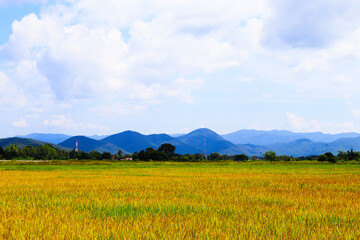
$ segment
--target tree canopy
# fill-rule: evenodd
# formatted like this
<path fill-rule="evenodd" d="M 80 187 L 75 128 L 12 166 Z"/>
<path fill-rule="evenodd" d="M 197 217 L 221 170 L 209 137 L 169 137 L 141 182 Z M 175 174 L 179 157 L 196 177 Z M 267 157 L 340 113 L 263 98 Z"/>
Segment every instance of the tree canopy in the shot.
<path fill-rule="evenodd" d="M 175 154 L 176 147 L 171 144 L 167 143 L 165 143 L 161 145 L 158 149 L 158 151 L 165 153 L 167 156 L 167 158 L 170 158 L 174 156 Z"/>

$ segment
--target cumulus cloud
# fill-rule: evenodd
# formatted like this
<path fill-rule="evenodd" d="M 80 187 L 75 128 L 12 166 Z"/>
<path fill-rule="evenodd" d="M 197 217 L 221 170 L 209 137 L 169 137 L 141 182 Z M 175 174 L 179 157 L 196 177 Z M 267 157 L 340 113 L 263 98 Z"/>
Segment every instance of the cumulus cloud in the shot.
<path fill-rule="evenodd" d="M 32 62 L 36 71 L 45 78 L 55 96 L 60 100 L 98 97 L 104 95 L 124 93 L 135 90 L 133 86 L 138 86 L 139 91 L 147 90 L 131 96 L 150 96 L 154 89 L 164 89 L 168 94 L 162 94 L 163 97 L 179 96 L 180 101 L 184 100 L 183 95 L 175 94 L 177 86 L 168 82 L 175 77 L 180 78 L 179 74 L 188 75 L 208 73 L 238 65 L 242 61 L 247 58 L 248 54 L 245 47 L 237 48 L 228 40 L 232 37 L 221 34 L 229 27 L 221 24 L 227 23 L 245 21 L 253 16 L 262 6 L 261 1 L 257 1 L 257 5 L 228 1 L 221 3 L 212 2 L 204 9 L 196 6 L 204 5 L 201 1 L 164 4 L 162 1 L 134 3 L 130 3 L 126 1 L 105 1 L 99 10 L 97 1 L 81 0 L 68 5 L 62 5 L 50 6 L 44 10 L 41 16 L 31 14 L 13 23 L 13 32 L 8 43 L 1 47 L 1 52 L 15 66 L 21 69 L 20 62 Z M 185 98 L 189 99 L 192 86 L 188 84 Z M 231 28 L 235 30 L 245 27 L 238 27 L 233 23 Z M 101 25 L 91 20 L 100 19 Z M 170 92 L 169 87 L 175 88 Z M 189 100 L 184 102 L 193 102 Z"/>
<path fill-rule="evenodd" d="M 351 110 L 352 115 L 356 117 L 360 117 L 360 109 L 356 108 Z"/>
<path fill-rule="evenodd" d="M 24 107 L 28 102 L 24 92 L 22 92 L 20 88 L 10 80 L 6 74 L 0 71 L 0 110 L 13 111 L 14 111 L 19 108 Z"/>
<path fill-rule="evenodd" d="M 332 133 L 348 131 L 354 131 L 355 129 L 355 123 L 350 121 L 346 122 L 335 123 L 333 122 L 321 122 L 317 120 L 308 120 L 293 113 L 287 112 L 286 115 L 291 131 L 292 130 L 300 132 L 311 132 L 320 131 L 328 133 Z"/>
<path fill-rule="evenodd" d="M 334 78 L 334 82 L 341 85 L 345 84 L 346 85 L 353 83 L 353 81 L 352 77 L 351 77 L 344 75 L 339 75 Z"/>
<path fill-rule="evenodd" d="M 355 6 L 359 6 L 357 1 L 349 1 L 343 2 L 332 0 L 299 1 L 293 0 L 271 0 L 273 8 L 266 26 L 266 42 L 271 46 L 279 46 L 283 45 L 298 48 L 320 48 L 325 47 L 357 27 L 356 22 L 360 19 Z M 353 23 L 347 20 L 352 19 Z"/>
<path fill-rule="evenodd" d="M 204 84 L 204 80 L 199 78 L 193 80 L 189 80 L 182 78 L 177 78 L 173 83 L 164 85 L 162 84 L 153 84 L 148 86 L 146 85 L 133 85 L 134 90 L 133 93 L 129 93 L 128 97 L 131 99 L 140 99 L 147 100 L 156 99 L 160 101 L 163 97 L 170 98 L 175 99 L 173 98 L 178 98 L 186 103 L 193 103 L 193 98 L 191 92 L 195 89 L 201 89 Z"/>
<path fill-rule="evenodd" d="M 28 62 L 33 64 L 36 71 L 45 78 L 51 92 L 60 100 L 98 97 L 102 95 L 125 93 L 133 90 L 131 86 L 142 86 L 151 88 L 144 95 L 149 96 L 155 86 L 168 87 L 172 79 L 188 75 L 200 75 L 245 64 L 248 59 L 258 55 L 278 59 L 273 65 L 265 66 L 264 78 L 276 81 L 298 81 L 297 73 L 322 68 L 328 68 L 329 53 L 317 52 L 266 52 L 262 47 L 262 37 L 267 41 L 278 42 L 295 48 L 325 46 L 328 39 L 332 41 L 340 38 L 340 32 L 347 28 L 347 34 L 355 26 L 341 27 L 350 17 L 354 17 L 353 1 L 339 5 L 335 1 L 325 2 L 321 0 L 298 4 L 296 1 L 275 0 L 270 2 L 258 0 L 251 4 L 245 1 L 210 1 L 205 8 L 202 1 L 186 1 L 165 3 L 161 1 L 142 1 L 136 2 L 105 0 L 99 9 L 98 1 L 90 0 L 80 0 L 65 4 L 48 5 L 39 16 L 31 14 L 13 23 L 13 32 L 8 43 L 1 47 L 0 52 L 21 70 L 20 62 Z M 340 44 L 332 51 L 334 56 L 338 48 L 343 48 L 344 44 Z M 283 64 L 296 67 L 286 69 Z M 336 37 L 332 37 L 332 31 L 336 32 Z M 284 77 L 277 77 L 281 73 Z"/>
<path fill-rule="evenodd" d="M 304 119 L 293 113 L 288 112 L 287 114 L 286 112 L 286 117 L 289 122 L 290 126 L 294 129 L 298 131 L 303 131 L 303 130 L 308 128 L 308 124 L 307 123 Z"/>
<path fill-rule="evenodd" d="M 47 0 L 0 0 L 0 6 L 3 5 L 20 5 L 25 3 L 28 4 L 43 4 L 49 1 Z"/>
<path fill-rule="evenodd" d="M 27 122 L 23 119 L 19 119 L 21 120 L 15 121 L 12 123 L 13 128 L 14 127 L 19 128 L 23 128 L 28 127 L 28 126 Z"/>
<path fill-rule="evenodd" d="M 42 124 L 45 130 L 46 129 L 50 129 L 48 130 L 56 129 L 60 129 L 64 131 L 68 131 L 81 133 L 81 132 L 95 129 L 98 131 L 104 131 L 109 129 L 105 127 L 95 124 L 89 123 L 77 122 L 70 118 L 63 115 L 54 115 L 49 118 L 44 120 Z"/>
<path fill-rule="evenodd" d="M 123 93 L 126 99 L 119 100 L 115 99 L 106 99 L 90 109 L 93 113 L 101 113 L 102 116 L 124 116 L 137 114 L 152 106 L 160 104 L 165 104 L 170 101 L 180 101 L 181 103 L 192 104 L 195 102 L 193 91 L 202 89 L 205 83 L 205 80 L 200 78 L 192 79 L 185 79 L 181 77 L 172 82 L 165 84 L 156 83 L 148 85 L 139 83 L 131 85 L 130 89 L 127 93 Z"/>
<path fill-rule="evenodd" d="M 75 123 L 73 120 L 69 119 L 62 115 L 54 115 L 56 116 L 52 116 L 52 118 L 44 120 L 43 123 L 43 125 L 53 127 L 58 127 L 73 128 L 77 125 Z"/>
<path fill-rule="evenodd" d="M 340 95 L 349 98 L 355 96 L 359 84 L 358 78 L 360 71 L 357 65 L 360 54 L 360 29 L 357 24 L 360 19 L 357 12 L 359 4 L 354 0 L 344 2 L 320 0 L 303 2 L 279 0 L 256 0 L 251 2 L 242 0 L 208 1 L 204 6 L 204 1 L 198 0 L 171 1 L 153 0 L 128 1 L 122 0 L 103 0 L 100 8 L 98 0 L 58 1 L 25 1 L 20 2 L 46 3 L 39 15 L 31 14 L 12 24 L 13 32 L 7 43 L 0 47 L 0 53 L 7 61 L 1 68 L 6 75 L 0 77 L 0 83 L 7 91 L 0 89 L 0 108 L 24 107 L 35 110 L 26 114 L 32 117 L 37 117 L 46 110 L 50 116 L 43 124 L 49 127 L 61 126 L 77 127 L 71 121 L 61 118 L 63 113 L 55 113 L 48 110 L 81 102 L 86 110 L 105 112 L 116 112 L 123 115 L 141 112 L 156 104 L 166 104 L 173 101 L 190 104 L 195 103 L 197 91 L 203 89 L 208 77 L 222 83 L 222 72 L 235 70 L 235 76 L 244 73 L 237 81 L 254 85 L 263 81 L 280 83 L 300 90 L 303 96 L 315 98 L 336 98 Z M 300 128 L 302 120 L 290 114 L 288 118 Z M 274 99 L 280 94 L 273 93 Z M 306 126 L 310 122 L 304 119 Z"/>
<path fill-rule="evenodd" d="M 267 99 L 272 98 L 272 95 L 268 93 L 265 93 L 264 95 L 263 93 L 261 97 Z"/>
<path fill-rule="evenodd" d="M 249 83 L 254 81 L 254 78 L 253 77 L 245 76 L 241 76 L 238 78 L 238 82 L 243 83 Z"/>

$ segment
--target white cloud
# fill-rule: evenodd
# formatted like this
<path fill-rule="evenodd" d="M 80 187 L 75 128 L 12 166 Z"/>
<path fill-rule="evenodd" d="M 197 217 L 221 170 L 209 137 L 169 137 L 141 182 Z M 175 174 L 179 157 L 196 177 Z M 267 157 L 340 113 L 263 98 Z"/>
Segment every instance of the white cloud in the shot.
<path fill-rule="evenodd" d="M 69 119 L 62 115 L 55 115 L 54 117 L 53 115 L 51 119 L 47 119 L 43 121 L 43 125 L 49 127 L 56 127 L 71 128 L 75 128 L 76 126 L 75 122 L 73 120 Z"/>
<path fill-rule="evenodd" d="M 185 103 L 194 103 L 192 92 L 195 89 L 201 89 L 205 83 L 204 79 L 198 78 L 191 80 L 186 79 L 182 78 L 178 78 L 173 82 L 169 84 L 153 84 L 149 85 L 141 84 L 133 85 L 131 90 L 127 95 L 129 99 L 138 99 L 142 100 L 159 102 L 163 99 L 178 99 Z"/>
<path fill-rule="evenodd" d="M 245 76 L 241 76 L 238 78 L 238 82 L 243 83 L 249 83 L 254 81 L 254 78 L 253 77 Z"/>
<path fill-rule="evenodd" d="M 353 0 L 343 2 L 331 0 L 320 0 L 301 2 L 294 0 L 272 0 L 272 12 L 267 22 L 266 29 L 267 34 L 266 39 L 267 43 L 274 47 L 283 45 L 295 48 L 320 48 L 325 47 L 345 35 L 350 31 L 357 27 L 356 23 L 360 18 L 357 10 L 359 6 L 359 1 Z M 351 18 L 351 22 L 347 21 Z"/>
<path fill-rule="evenodd" d="M 360 54 L 360 29 L 357 24 L 359 3 L 353 0 L 343 2 L 319 0 L 300 3 L 296 1 L 274 0 L 269 1 L 263 0 L 248 1 L 238 0 L 210 1 L 192 0 L 177 1 L 149 0 L 132 1 L 118 0 L 105 0 L 100 2 L 95 0 L 57 1 L 24 1 L 20 2 L 45 3 L 40 15 L 31 14 L 12 24 L 13 32 L 7 43 L 0 47 L 0 53 L 7 61 L 1 68 L 4 73 L 0 73 L 0 110 L 13 110 L 26 109 L 26 118 L 48 118 L 44 123 L 47 127 L 64 127 L 79 129 L 87 124 L 79 125 L 71 121 L 71 113 L 76 111 L 76 104 L 82 105 L 84 111 L 116 113 L 122 115 L 138 114 L 157 104 L 167 104 L 175 101 L 189 104 L 196 103 L 197 90 L 203 90 L 206 82 L 215 79 L 222 85 L 225 70 L 234 71 L 236 76 L 245 73 L 236 80 L 243 83 L 248 82 L 245 87 L 271 86 L 271 82 L 287 85 L 289 89 L 298 89 L 302 96 L 310 101 L 317 100 L 339 99 L 357 102 L 357 92 L 360 87 L 358 65 Z M 314 129 L 317 121 L 306 120 L 291 114 L 287 116 L 294 129 Z M 266 89 L 273 94 L 274 103 L 282 95 L 272 89 Z M 337 124 L 325 124 L 323 129 L 335 129 Z M 3 4 L 11 1 L 0 0 Z M 58 109 L 57 113 L 49 109 Z M 266 81 L 270 82 L 259 86 Z"/>
<path fill-rule="evenodd" d="M 0 6 L 3 5 L 18 5 L 26 3 L 31 4 L 43 4 L 49 1 L 47 0 L 0 0 Z"/>
<path fill-rule="evenodd" d="M 18 108 L 24 107 L 27 103 L 27 100 L 24 93 L 22 92 L 18 86 L 11 81 L 10 80 L 6 74 L 0 71 L 0 110 L 13 111 L 14 111 Z"/>
<path fill-rule="evenodd" d="M 16 121 L 15 120 L 12 124 L 13 127 L 20 128 L 24 128 L 28 127 L 28 126 L 27 122 L 23 119 L 19 119 L 21 120 Z"/>
<path fill-rule="evenodd" d="M 272 95 L 268 93 L 263 94 L 261 97 L 264 98 L 268 98 L 266 99 L 272 98 Z"/>
<path fill-rule="evenodd" d="M 199 78 L 192 80 L 185 79 L 183 78 L 177 78 L 172 85 L 166 87 L 166 88 L 161 91 L 166 97 L 173 98 L 177 98 L 181 99 L 182 102 L 187 103 L 194 103 L 194 99 L 192 95 L 192 91 L 195 89 L 201 89 L 205 83 L 204 79 Z"/>
<path fill-rule="evenodd" d="M 302 131 L 308 129 L 308 124 L 304 119 L 300 117 L 295 114 L 291 113 L 287 112 L 289 113 L 286 113 L 286 117 L 289 122 L 290 125 L 292 129 L 299 131 Z"/>
<path fill-rule="evenodd" d="M 360 109 L 356 108 L 357 109 L 352 109 L 351 111 L 352 115 L 356 117 L 360 117 Z"/>
<path fill-rule="evenodd" d="M 187 3 L 173 3 L 165 4 L 161 2 L 143 3 L 150 6 L 144 10 L 141 3 L 133 4 L 121 1 L 105 1 L 99 10 L 97 1 L 83 0 L 72 4 L 55 8 L 50 7 L 39 17 L 34 14 L 27 15 L 19 22 L 13 22 L 13 32 L 8 43 L 1 47 L 1 53 L 9 59 L 18 72 L 23 72 L 30 67 L 23 63 L 29 63 L 33 73 L 42 76 L 34 79 L 45 78 L 44 86 L 51 87 L 47 94 L 54 94 L 58 100 L 89 98 L 123 94 L 131 91 L 138 90 L 133 96 L 137 96 L 141 99 L 159 96 L 157 88 L 166 92 L 160 95 L 164 98 L 177 96 L 181 101 L 192 102 L 190 96 L 192 89 L 192 85 L 188 85 L 184 90 L 186 94 L 177 94 L 179 85 L 169 83 L 169 79 L 179 78 L 178 74 L 187 75 L 208 73 L 238 65 L 247 55 L 245 48 L 237 49 L 218 32 L 223 26 L 219 22 L 230 23 L 232 19 L 220 10 L 226 11 L 238 20 L 244 21 L 256 13 L 251 6 L 244 3 L 230 7 L 226 4 L 210 3 L 207 9 L 192 12 L 195 8 Z M 100 26 L 90 19 L 100 19 L 105 22 Z M 237 16 L 234 11 L 234 6 L 245 15 Z M 119 9 L 125 14 L 114 13 L 114 9 Z M 181 8 L 192 11 L 185 13 L 177 8 Z M 18 76 L 18 81 L 24 81 L 24 76 Z M 204 5 L 200 1 L 191 4 Z M 128 29 L 125 33 L 123 27 Z M 130 40 L 125 41 L 129 36 Z"/>
<path fill-rule="evenodd" d="M 342 23 L 354 16 L 353 6 L 355 2 L 351 1 L 340 8 L 344 11 L 345 20 L 339 20 L 335 9 L 339 6 L 334 2 L 324 4 L 323 0 L 316 1 L 311 4 L 298 4 L 294 1 L 270 1 L 259 0 L 252 2 L 227 0 L 222 2 L 210 1 L 205 7 L 202 0 L 177 2 L 149 1 L 144 0 L 137 2 L 106 0 L 102 2 L 100 8 L 97 0 L 81 0 L 67 4 L 48 5 L 39 16 L 32 14 L 13 24 L 13 32 L 8 43 L 0 49 L 20 72 L 24 67 L 19 63 L 30 62 L 37 73 L 45 77 L 47 85 L 59 100 L 100 97 L 106 95 L 130 92 L 132 84 L 151 88 L 144 95 L 151 97 L 153 88 L 165 88 L 170 85 L 168 80 L 183 76 L 210 73 L 236 66 L 247 65 L 246 61 L 250 58 L 254 61 L 256 56 L 279 60 L 271 65 L 266 62 L 260 74 L 272 81 L 280 81 L 311 86 L 305 81 L 313 81 L 312 75 L 302 78 L 303 71 L 318 71 L 318 69 L 330 69 L 328 60 L 338 54 L 336 48 L 343 48 L 348 45 L 339 43 L 344 39 L 348 42 L 355 26 L 348 27 L 345 35 L 337 34 L 330 47 L 335 49 L 329 52 L 313 49 L 302 49 L 275 51 L 262 48 L 262 38 L 272 35 L 264 30 L 273 29 L 276 35 L 288 44 L 296 46 L 303 46 L 322 44 L 317 31 L 313 31 L 329 21 L 334 24 L 338 21 Z M 330 16 L 335 16 L 334 20 L 322 15 L 316 17 L 320 22 L 315 26 L 307 22 L 306 16 L 314 17 L 323 4 Z M 306 34 L 295 36 L 291 26 L 302 24 L 311 39 L 302 39 Z M 239 81 L 252 81 L 251 77 L 241 77 Z M 353 41 L 352 48 L 358 48 L 358 41 Z M 331 27 L 331 31 L 343 30 Z M 300 10 L 293 14 L 300 5 Z M 143 87 L 139 87 L 139 91 L 143 91 Z"/>
<path fill-rule="evenodd" d="M 350 121 L 346 122 L 341 122 L 337 123 L 331 122 L 321 122 L 317 120 L 308 120 L 297 115 L 289 112 L 285 114 L 289 124 L 290 130 L 301 132 L 312 132 L 321 131 L 327 133 L 335 133 L 351 131 L 356 131 L 356 127 L 355 123 Z"/>
<path fill-rule="evenodd" d="M 44 120 L 42 124 L 45 130 L 46 129 L 51 129 L 49 130 L 56 129 L 60 129 L 63 131 L 69 131 L 75 133 L 81 133 L 81 132 L 94 129 L 98 131 L 104 131 L 109 129 L 106 127 L 91 123 L 76 122 L 76 121 L 63 115 L 55 115 L 50 118 Z"/>
<path fill-rule="evenodd" d="M 353 83 L 353 81 L 352 77 L 347 76 L 343 75 L 339 75 L 335 77 L 333 81 L 338 84 L 343 84 L 347 85 Z"/>

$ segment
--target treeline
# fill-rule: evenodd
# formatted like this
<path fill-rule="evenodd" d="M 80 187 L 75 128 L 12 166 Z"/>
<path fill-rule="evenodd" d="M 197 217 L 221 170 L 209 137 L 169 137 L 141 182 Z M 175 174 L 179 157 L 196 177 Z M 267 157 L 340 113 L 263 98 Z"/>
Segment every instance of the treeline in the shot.
<path fill-rule="evenodd" d="M 351 161 L 355 161 L 360 162 L 360 152 L 357 152 L 352 149 L 350 149 L 350 150 L 346 152 L 342 151 L 339 151 L 337 155 L 335 155 L 331 152 L 327 152 L 323 154 L 318 156 L 316 155 L 304 157 L 298 157 L 296 158 L 284 155 L 277 156 L 275 152 L 271 151 L 266 152 L 263 156 L 264 160 L 271 161 L 293 161 L 310 160 L 314 160 L 322 162 L 328 162 L 335 163 L 340 161 L 342 162 Z"/>
<path fill-rule="evenodd" d="M 31 146 L 26 146 L 23 148 L 19 148 L 13 144 L 4 149 L 0 146 L 0 159 L 13 160 L 127 160 L 150 161 L 170 161 L 189 162 L 212 161 L 232 160 L 235 161 L 261 160 L 270 161 L 295 161 L 310 160 L 335 163 L 341 161 L 356 161 L 360 162 L 360 152 L 357 152 L 352 149 L 346 152 L 341 151 L 336 155 L 330 152 L 325 153 L 319 156 L 295 157 L 284 155 L 277 155 L 274 151 L 269 151 L 259 157 L 255 156 L 250 157 L 244 154 L 230 155 L 222 155 L 218 153 L 212 153 L 207 156 L 199 153 L 197 154 L 189 154 L 181 155 L 175 153 L 176 147 L 170 144 L 166 143 L 161 145 L 158 149 L 150 148 L 131 154 L 125 154 L 124 156 L 120 149 L 116 154 L 112 154 L 109 152 L 90 151 L 89 153 L 82 151 L 69 151 L 56 149 L 56 148 L 49 144 L 41 145 L 37 147 Z"/>
<path fill-rule="evenodd" d="M 92 151 L 88 153 L 81 151 L 77 151 L 73 150 L 71 151 L 61 150 L 57 149 L 50 144 L 40 145 L 38 147 L 30 146 L 26 146 L 23 148 L 18 148 L 16 145 L 12 144 L 4 149 L 0 146 L 0 159 L 15 160 L 13 159 L 24 160 L 67 160 L 71 159 L 88 160 L 111 160 L 113 156 L 110 152 L 105 152 L 101 153 L 97 151 Z"/>

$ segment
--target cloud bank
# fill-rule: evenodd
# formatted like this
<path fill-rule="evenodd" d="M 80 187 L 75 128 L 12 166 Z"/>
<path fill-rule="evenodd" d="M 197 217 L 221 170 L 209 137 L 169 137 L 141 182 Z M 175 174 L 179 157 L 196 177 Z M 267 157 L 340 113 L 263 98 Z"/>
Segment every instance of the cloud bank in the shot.
<path fill-rule="evenodd" d="M 77 103 L 90 112 L 96 109 L 124 115 L 144 111 L 150 107 L 173 101 L 192 105 L 196 103 L 196 94 L 206 86 L 208 76 L 232 69 L 240 69 L 243 73 L 234 77 L 234 81 L 243 84 L 258 84 L 259 80 L 290 86 L 309 98 L 332 99 L 340 95 L 344 99 L 356 101 L 359 84 L 360 28 L 357 23 L 360 19 L 356 10 L 360 8 L 360 3 L 351 0 L 345 2 L 320 0 L 303 2 L 279 0 L 256 0 L 251 2 L 235 0 L 209 1 L 204 6 L 204 1 L 176 1 L 144 0 L 139 1 L 105 0 L 100 3 L 94 0 L 40 1 L 24 1 L 20 3 L 44 4 L 40 15 L 30 14 L 12 24 L 13 32 L 7 43 L 0 47 L 0 54 L 6 61 L 0 69 L 0 105 L 3 111 L 10 111 L 15 108 L 27 109 L 29 116 L 47 112 L 47 126 L 54 126 L 52 116 L 62 116 L 47 109 L 72 109 Z M 259 95 L 275 100 L 277 93 L 264 92 Z M 0 0 L 0 4 L 10 4 L 10 1 Z M 296 123 L 294 115 L 287 114 Z M 221 84 L 223 79 L 219 77 L 217 81 Z"/>

